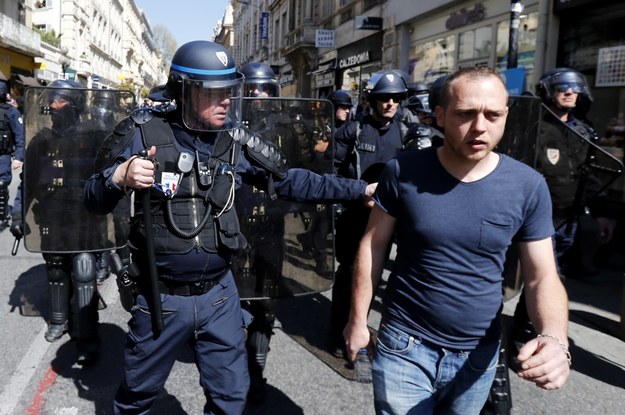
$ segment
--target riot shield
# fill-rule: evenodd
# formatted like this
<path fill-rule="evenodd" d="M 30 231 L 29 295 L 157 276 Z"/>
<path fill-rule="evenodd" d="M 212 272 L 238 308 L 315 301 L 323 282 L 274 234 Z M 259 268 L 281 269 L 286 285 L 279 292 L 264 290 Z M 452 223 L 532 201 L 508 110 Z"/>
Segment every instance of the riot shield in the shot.
<path fill-rule="evenodd" d="M 532 95 L 510 96 L 509 112 L 503 137 L 496 149 L 499 153 L 506 154 L 531 166 L 543 175 L 551 190 L 558 186 L 570 190 L 553 192 L 552 201 L 554 212 L 554 227 L 559 228 L 577 220 L 585 207 L 586 202 L 607 189 L 623 173 L 623 163 L 595 143 L 591 137 L 582 134 L 559 119 L 538 97 Z M 508 252 L 504 272 L 504 286 L 506 299 L 514 296 L 520 287 L 517 247 L 514 243 Z M 580 166 L 572 177 L 567 167 L 561 168 L 562 163 Z M 566 220 L 560 220 L 563 216 L 557 212 L 565 212 Z M 561 143 L 567 143 L 565 152 Z M 576 184 L 570 187 L 571 179 Z"/>
<path fill-rule="evenodd" d="M 334 273 L 333 206 L 324 204 L 302 203 L 280 200 L 271 200 L 270 195 L 250 185 L 243 185 L 237 192 L 235 202 L 242 230 L 248 241 L 248 247 L 238 252 L 233 269 L 241 297 L 245 299 L 262 299 L 288 297 L 324 291 L 332 287 Z M 322 100 L 286 98 L 244 98 L 244 124 L 249 128 L 280 148 L 287 158 L 289 167 L 305 168 L 321 174 L 332 172 L 333 107 L 330 101 Z"/>
<path fill-rule="evenodd" d="M 511 96 L 509 99 L 509 111 L 503 136 L 496 148 L 497 152 L 507 155 L 532 167 L 536 167 L 536 150 L 539 133 L 542 103 L 538 97 L 534 96 Z"/>
<path fill-rule="evenodd" d="M 594 197 L 600 194 L 604 194 L 608 188 L 623 172 L 623 163 L 596 143 L 594 139 L 585 128 L 576 129 L 563 122 L 547 107 L 543 105 L 541 119 L 536 161 L 536 168 L 545 178 L 551 190 L 557 187 L 561 190 L 552 193 L 552 201 L 554 212 L 554 226 L 558 228 L 575 222 L 583 212 L 588 202 Z M 573 174 L 569 173 L 565 174 L 557 166 L 563 164 L 579 166 Z M 572 180 L 577 184 L 574 188 L 569 185 Z M 557 145 L 565 141 L 568 146 Z M 558 220 L 566 217 L 566 220 Z"/>
<path fill-rule="evenodd" d="M 128 226 L 128 215 L 96 215 L 87 211 L 81 198 L 85 181 L 93 174 L 95 155 L 102 141 L 112 130 L 118 121 L 125 117 L 135 106 L 134 96 L 130 91 L 100 90 L 72 88 L 29 87 L 24 93 L 25 155 L 23 170 L 23 210 L 25 226 L 25 248 L 31 252 L 59 253 L 92 252 L 119 248 L 125 244 Z"/>

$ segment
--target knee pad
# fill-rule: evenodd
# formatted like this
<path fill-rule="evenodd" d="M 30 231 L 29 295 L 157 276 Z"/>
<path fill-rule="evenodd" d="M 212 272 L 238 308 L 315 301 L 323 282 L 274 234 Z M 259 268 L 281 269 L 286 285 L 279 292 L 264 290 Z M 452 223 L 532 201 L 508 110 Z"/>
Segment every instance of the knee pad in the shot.
<path fill-rule="evenodd" d="M 69 282 L 69 275 L 66 262 L 64 257 L 60 255 L 49 255 L 45 254 L 44 257 L 46 264 L 47 273 L 48 281 L 52 283 L 64 283 Z"/>
<path fill-rule="evenodd" d="M 95 255 L 91 253 L 80 253 L 73 256 L 73 261 L 72 276 L 75 281 L 79 283 L 88 283 L 96 279 L 96 264 Z"/>

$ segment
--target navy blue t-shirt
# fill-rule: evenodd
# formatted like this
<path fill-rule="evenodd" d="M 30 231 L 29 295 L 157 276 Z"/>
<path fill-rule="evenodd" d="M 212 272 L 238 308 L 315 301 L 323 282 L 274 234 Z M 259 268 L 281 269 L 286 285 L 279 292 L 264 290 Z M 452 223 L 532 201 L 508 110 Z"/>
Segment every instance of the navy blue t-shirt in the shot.
<path fill-rule="evenodd" d="M 397 254 L 384 299 L 384 320 L 399 329 L 443 347 L 468 350 L 475 348 L 482 339 L 496 341 L 500 334 L 498 316 L 502 306 L 502 274 L 506 251 L 512 240 L 531 241 L 549 238 L 553 233 L 550 196 L 544 178 L 529 167 L 502 154 L 495 170 L 482 179 L 469 183 L 461 182 L 446 171 L 439 161 L 434 148 L 420 151 L 407 152 L 388 162 L 378 185 L 374 199 L 378 206 L 397 219 L 396 230 Z"/>

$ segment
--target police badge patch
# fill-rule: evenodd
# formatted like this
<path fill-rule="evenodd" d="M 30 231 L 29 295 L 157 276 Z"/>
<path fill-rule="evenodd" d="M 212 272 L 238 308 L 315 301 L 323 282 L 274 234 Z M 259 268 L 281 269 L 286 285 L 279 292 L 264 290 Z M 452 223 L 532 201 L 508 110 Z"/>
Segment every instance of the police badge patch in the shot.
<path fill-rule="evenodd" d="M 560 157 L 560 153 L 559 149 L 555 149 L 547 148 L 547 158 L 549 162 L 553 165 L 556 165 L 558 162 Z"/>

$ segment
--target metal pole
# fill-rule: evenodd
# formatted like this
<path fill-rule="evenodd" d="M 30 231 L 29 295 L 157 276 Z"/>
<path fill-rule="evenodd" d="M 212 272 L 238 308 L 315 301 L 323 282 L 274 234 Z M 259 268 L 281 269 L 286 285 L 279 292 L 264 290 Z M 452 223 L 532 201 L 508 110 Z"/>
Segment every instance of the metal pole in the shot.
<path fill-rule="evenodd" d="M 516 68 L 518 65 L 518 40 L 520 21 L 520 15 L 523 11 L 524 7 L 519 0 L 511 0 L 511 12 L 509 36 L 509 44 L 507 64 L 507 69 Z"/>

